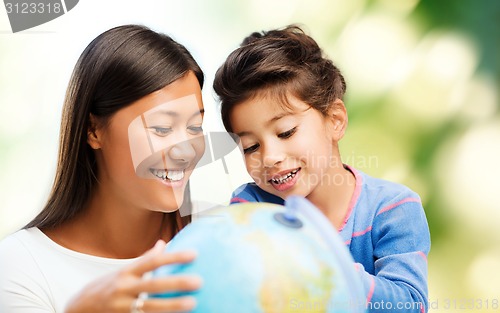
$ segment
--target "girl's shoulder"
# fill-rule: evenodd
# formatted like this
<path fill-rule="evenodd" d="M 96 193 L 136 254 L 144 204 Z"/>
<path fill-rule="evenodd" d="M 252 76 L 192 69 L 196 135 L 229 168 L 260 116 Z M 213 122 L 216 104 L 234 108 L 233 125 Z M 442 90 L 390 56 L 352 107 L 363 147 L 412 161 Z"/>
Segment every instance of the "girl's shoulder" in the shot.
<path fill-rule="evenodd" d="M 256 183 L 246 183 L 237 188 L 233 193 L 231 199 L 230 203 L 253 202 L 265 202 L 279 204 L 283 205 L 285 200 L 267 192 L 259 187 L 258 187 Z"/>
<path fill-rule="evenodd" d="M 373 177 L 365 173 L 358 171 L 358 174 L 362 181 L 357 201 L 356 202 L 356 207 L 363 208 L 363 212 L 372 219 L 381 216 L 386 216 L 385 212 L 390 212 L 394 213 L 399 211 L 394 209 L 411 207 L 411 213 L 419 215 L 419 216 L 424 214 L 424 210 L 422 205 L 422 201 L 419 194 L 406 185 L 384 179 Z"/>
<path fill-rule="evenodd" d="M 359 175 L 362 179 L 362 188 L 365 195 L 383 197 L 386 201 L 390 201 L 391 197 L 395 199 L 408 197 L 421 199 L 417 192 L 416 192 L 409 187 L 401 183 L 396 182 L 381 178 L 374 177 L 362 172 L 358 170 Z"/>

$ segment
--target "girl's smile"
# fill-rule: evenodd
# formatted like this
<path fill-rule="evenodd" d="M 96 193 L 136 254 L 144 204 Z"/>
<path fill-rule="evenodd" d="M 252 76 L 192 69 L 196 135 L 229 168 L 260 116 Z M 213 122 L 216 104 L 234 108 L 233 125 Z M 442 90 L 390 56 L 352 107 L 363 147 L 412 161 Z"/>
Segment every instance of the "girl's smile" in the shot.
<path fill-rule="evenodd" d="M 240 136 L 244 154 L 247 171 L 259 187 L 282 198 L 286 197 L 292 194 L 307 197 L 319 193 L 324 194 L 331 190 L 327 178 L 334 175 L 335 168 L 342 165 L 338 160 L 337 145 L 334 128 L 334 120 L 311 107 L 291 94 L 287 95 L 287 103 L 273 97 L 268 93 L 263 93 L 259 96 L 254 97 L 236 105 L 231 112 L 231 124 L 235 133 Z M 317 134 L 326 134 L 321 137 Z"/>
<path fill-rule="evenodd" d="M 274 175 L 272 175 L 272 177 L 268 182 L 278 191 L 283 192 L 289 189 L 293 188 L 293 187 L 296 183 L 298 179 L 299 172 L 302 168 L 297 168 L 291 171 L 287 170 Z"/>

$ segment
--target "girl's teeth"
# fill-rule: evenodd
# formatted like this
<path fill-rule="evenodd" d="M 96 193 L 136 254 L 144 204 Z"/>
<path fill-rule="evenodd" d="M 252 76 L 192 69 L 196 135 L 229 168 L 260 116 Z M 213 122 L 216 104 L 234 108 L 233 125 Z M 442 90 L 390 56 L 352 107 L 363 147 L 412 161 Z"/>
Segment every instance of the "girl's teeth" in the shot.
<path fill-rule="evenodd" d="M 284 176 L 277 178 L 272 179 L 273 183 L 277 184 L 281 184 L 289 181 L 290 180 L 295 176 L 298 171 L 298 169 L 296 169 Z"/>
<path fill-rule="evenodd" d="M 150 169 L 151 173 L 155 176 L 161 179 L 165 180 L 167 179 L 173 181 L 178 181 L 183 179 L 184 177 L 184 171 L 182 170 L 172 170 L 168 171 L 163 169 Z"/>

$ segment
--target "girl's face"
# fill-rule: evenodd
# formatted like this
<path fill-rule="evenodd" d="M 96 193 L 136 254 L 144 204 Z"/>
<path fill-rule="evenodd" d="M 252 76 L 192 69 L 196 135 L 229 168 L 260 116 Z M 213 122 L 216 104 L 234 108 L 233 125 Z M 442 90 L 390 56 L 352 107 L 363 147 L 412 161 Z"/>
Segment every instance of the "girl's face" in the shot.
<path fill-rule="evenodd" d="M 293 96 L 288 95 L 289 108 L 285 107 L 282 103 L 265 95 L 245 101 L 235 106 L 230 115 L 230 119 L 233 130 L 241 139 L 247 171 L 259 187 L 284 199 L 291 194 L 308 197 L 316 190 L 318 186 L 328 184 L 333 178 L 331 174 L 334 167 L 342 166 L 338 153 L 337 142 L 344 132 L 338 130 L 339 123 L 333 118 L 325 115 Z"/>
<path fill-rule="evenodd" d="M 205 145 L 202 126 L 204 112 L 200 87 L 195 75 L 191 72 L 160 90 L 146 96 L 115 113 L 111 118 L 108 125 L 96 129 L 96 136 L 88 142 L 95 149 L 98 163 L 98 185 L 102 194 L 115 203 L 157 211 L 168 212 L 177 210 L 183 202 L 185 188 L 192 171 L 204 152 Z"/>

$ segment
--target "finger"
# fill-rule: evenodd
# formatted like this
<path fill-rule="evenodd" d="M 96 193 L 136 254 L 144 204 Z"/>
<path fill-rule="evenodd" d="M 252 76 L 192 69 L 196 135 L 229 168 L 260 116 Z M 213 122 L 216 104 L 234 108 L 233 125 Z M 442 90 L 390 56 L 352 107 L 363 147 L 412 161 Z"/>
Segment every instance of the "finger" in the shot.
<path fill-rule="evenodd" d="M 191 262 L 195 259 L 197 255 L 195 251 L 186 251 L 171 253 L 164 253 L 162 249 L 162 252 L 154 254 L 149 254 L 149 253 L 139 260 L 135 262 L 129 267 L 128 271 L 135 275 L 141 276 L 146 273 L 155 269 L 163 265 L 178 263 L 186 263 Z"/>
<path fill-rule="evenodd" d="M 199 289 L 202 285 L 202 281 L 201 277 L 193 275 L 173 275 L 168 277 L 162 278 L 158 278 L 142 280 L 138 282 L 134 289 L 136 293 L 140 293 L 144 292 L 151 293 L 160 293 L 176 291 L 193 291 Z"/>
<path fill-rule="evenodd" d="M 145 257 L 155 255 L 163 252 L 166 246 L 166 242 L 160 239 L 161 240 L 158 240 L 152 248 L 145 253 L 144 254 Z"/>
<path fill-rule="evenodd" d="M 196 301 L 194 297 L 190 296 L 185 296 L 181 297 L 167 299 L 151 298 L 144 300 L 143 311 L 150 313 L 157 312 L 157 313 L 162 312 L 185 312 L 192 311 L 196 306 Z"/>

